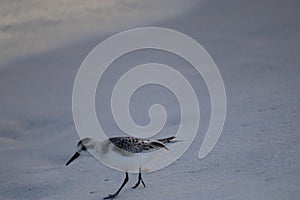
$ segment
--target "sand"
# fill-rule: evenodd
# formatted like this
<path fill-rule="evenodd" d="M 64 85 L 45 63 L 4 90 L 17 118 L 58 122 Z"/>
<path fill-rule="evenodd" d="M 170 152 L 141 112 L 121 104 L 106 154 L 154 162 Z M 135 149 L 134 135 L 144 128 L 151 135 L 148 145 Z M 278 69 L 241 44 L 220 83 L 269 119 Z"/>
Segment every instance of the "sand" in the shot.
<path fill-rule="evenodd" d="M 116 62 L 115 66 L 123 64 L 125 68 L 137 63 L 156 59 L 160 62 L 172 65 L 181 70 L 196 87 L 197 94 L 200 99 L 201 117 L 200 129 L 196 138 L 191 146 L 180 159 L 168 167 L 158 171 L 144 174 L 144 181 L 148 187 L 133 190 L 128 187 L 135 184 L 136 175 L 131 175 L 129 184 L 117 199 L 271 199 L 300 199 L 299 185 L 300 179 L 300 138 L 299 134 L 300 108 L 300 80 L 299 57 L 300 49 L 299 2 L 290 0 L 286 1 L 241 1 L 235 0 L 221 1 L 213 0 L 208 2 L 202 2 L 184 14 L 152 23 L 139 24 L 138 26 L 159 26 L 178 30 L 192 37 L 205 47 L 216 63 L 223 77 L 227 95 L 228 110 L 225 124 L 221 137 L 212 152 L 201 161 L 197 156 L 209 119 L 209 95 L 203 82 L 186 63 L 177 59 L 172 55 L 161 56 L 161 52 L 146 51 Z M 71 102 L 72 89 L 75 76 L 83 59 L 92 48 L 110 35 L 103 35 L 98 37 L 86 38 L 71 44 L 13 61 L 1 67 L 0 76 L 0 181 L 0 199 L 16 200 L 37 199 L 99 199 L 114 191 L 121 184 L 124 174 L 104 166 L 92 158 L 84 157 L 77 160 L 68 167 L 63 166 L 76 149 L 75 145 L 78 139 L 72 116 Z M 135 96 L 132 114 L 137 116 L 135 120 L 144 125 L 147 121 L 147 105 L 157 101 L 166 106 L 169 118 L 161 135 L 169 135 L 176 131 L 178 120 L 178 105 L 171 94 L 161 97 L 164 91 L 160 88 L 149 88 L 144 92 L 140 92 Z M 97 106 L 98 116 L 105 130 L 113 135 L 123 135 L 115 125 L 107 107 L 110 85 L 105 85 L 105 80 L 97 93 Z M 109 79 L 119 72 L 116 66 L 105 78 Z M 144 104 L 146 94 L 149 99 Z"/>

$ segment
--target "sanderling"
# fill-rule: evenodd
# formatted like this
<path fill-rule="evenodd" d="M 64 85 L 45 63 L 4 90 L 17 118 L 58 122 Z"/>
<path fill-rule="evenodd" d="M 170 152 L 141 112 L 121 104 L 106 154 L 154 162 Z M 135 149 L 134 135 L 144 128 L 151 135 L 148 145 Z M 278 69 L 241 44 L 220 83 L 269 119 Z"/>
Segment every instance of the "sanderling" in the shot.
<path fill-rule="evenodd" d="M 112 199 L 116 197 L 129 180 L 128 175 L 128 171 L 135 171 L 139 172 L 138 179 L 137 183 L 131 188 L 136 189 L 141 183 L 145 188 L 145 184 L 142 178 L 142 171 L 148 162 L 149 162 L 156 157 L 158 150 L 163 149 L 168 150 L 168 148 L 165 144 L 178 142 L 174 138 L 176 137 L 170 137 L 162 139 L 155 140 L 151 140 L 131 137 L 113 137 L 103 141 L 99 141 L 95 139 L 90 138 L 86 138 L 79 141 L 77 145 L 78 150 L 76 152 L 69 160 L 66 164 L 66 166 L 70 164 L 73 160 L 79 157 L 81 153 L 87 151 L 91 154 L 96 157 L 103 162 L 103 163 L 125 172 L 125 178 L 122 184 L 118 190 L 113 194 L 111 194 L 103 199 Z"/>

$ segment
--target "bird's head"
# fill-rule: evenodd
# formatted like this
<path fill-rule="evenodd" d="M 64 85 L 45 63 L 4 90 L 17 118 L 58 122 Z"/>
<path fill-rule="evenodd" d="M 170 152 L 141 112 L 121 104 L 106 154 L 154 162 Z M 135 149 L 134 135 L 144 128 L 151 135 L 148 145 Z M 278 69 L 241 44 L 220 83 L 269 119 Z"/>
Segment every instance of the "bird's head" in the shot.
<path fill-rule="evenodd" d="M 68 165 L 82 154 L 86 152 L 87 152 L 87 150 L 92 148 L 93 146 L 93 140 L 90 138 L 85 138 L 81 140 L 77 143 L 77 150 L 74 155 L 70 158 L 66 164 L 67 167 Z"/>

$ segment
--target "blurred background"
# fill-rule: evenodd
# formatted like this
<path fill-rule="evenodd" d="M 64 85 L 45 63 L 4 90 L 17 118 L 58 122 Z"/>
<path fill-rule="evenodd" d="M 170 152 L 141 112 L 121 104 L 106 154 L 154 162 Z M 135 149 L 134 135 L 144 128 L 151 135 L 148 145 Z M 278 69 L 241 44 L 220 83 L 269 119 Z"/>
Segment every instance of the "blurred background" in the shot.
<path fill-rule="evenodd" d="M 110 109 L 110 99 L 112 85 L 123 72 L 139 64 L 151 62 L 166 64 L 181 72 L 190 82 L 194 88 L 198 98 L 201 111 L 201 119 L 198 134 L 188 151 L 177 161 L 168 167 L 156 172 L 144 175 L 144 180 L 148 187 L 132 191 L 127 187 L 118 198 L 123 199 L 276 199 L 300 199 L 299 185 L 300 179 L 300 137 L 299 133 L 300 109 L 300 74 L 299 63 L 300 19 L 299 15 L 300 3 L 296 0 L 209 0 L 157 0 L 149 1 L 127 0 L 95 1 L 64 0 L 42 1 L 0 0 L 0 199 L 10 200 L 23 199 L 99 199 L 114 191 L 123 178 L 123 174 L 106 167 L 91 158 L 82 158 L 65 168 L 65 163 L 74 152 L 78 138 L 72 116 L 72 92 L 74 80 L 81 63 L 88 53 L 99 43 L 115 33 L 137 27 L 156 26 L 174 29 L 188 35 L 204 46 L 216 63 L 223 77 L 227 95 L 228 112 L 223 132 L 219 141 L 211 153 L 203 160 L 198 159 L 198 152 L 210 119 L 210 98 L 202 78 L 196 74 L 192 66 L 184 60 L 166 52 L 147 50 L 131 53 L 115 61 L 99 84 L 96 97 L 97 112 L 100 124 L 109 135 L 122 135 L 122 131 L 116 127 Z M 156 102 L 164 105 L 168 114 L 167 122 L 159 137 L 173 135 L 178 128 L 180 110 L 177 100 L 171 92 L 164 88 L 156 86 L 145 86 L 136 92 L 132 99 L 131 109 L 134 121 L 143 126 L 149 122 L 148 108 Z M 130 183 L 135 183 L 135 175 Z"/>

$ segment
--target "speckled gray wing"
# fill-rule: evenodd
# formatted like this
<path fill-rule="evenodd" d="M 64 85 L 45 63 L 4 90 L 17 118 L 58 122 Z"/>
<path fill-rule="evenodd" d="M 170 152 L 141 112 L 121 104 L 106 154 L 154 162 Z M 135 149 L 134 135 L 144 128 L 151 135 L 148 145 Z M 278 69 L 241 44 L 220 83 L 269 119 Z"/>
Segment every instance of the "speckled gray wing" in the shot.
<path fill-rule="evenodd" d="M 117 147 L 125 151 L 132 153 L 145 153 L 150 152 L 163 148 L 168 149 L 162 142 L 154 140 L 154 141 L 139 138 L 129 137 L 112 137 L 114 138 L 109 138 L 110 142 L 111 142 Z"/>

